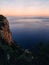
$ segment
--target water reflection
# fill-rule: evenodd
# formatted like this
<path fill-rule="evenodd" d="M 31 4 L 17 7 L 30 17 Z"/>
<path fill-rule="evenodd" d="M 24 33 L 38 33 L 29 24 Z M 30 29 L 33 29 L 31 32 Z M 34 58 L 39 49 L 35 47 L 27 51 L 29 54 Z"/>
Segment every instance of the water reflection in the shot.
<path fill-rule="evenodd" d="M 44 42 L 45 45 L 49 40 L 49 19 L 15 19 L 13 20 L 13 19 L 8 21 L 10 21 L 10 28 L 12 32 L 13 35 L 13 39 L 18 42 L 18 44 L 25 48 L 31 48 L 39 42 L 41 41 Z M 11 22 L 12 22 L 12 23 L 11 24 Z M 18 24 L 18 22 L 19 22 L 19 23 Z M 14 23 L 14 24 L 13 25 L 13 23 Z"/>

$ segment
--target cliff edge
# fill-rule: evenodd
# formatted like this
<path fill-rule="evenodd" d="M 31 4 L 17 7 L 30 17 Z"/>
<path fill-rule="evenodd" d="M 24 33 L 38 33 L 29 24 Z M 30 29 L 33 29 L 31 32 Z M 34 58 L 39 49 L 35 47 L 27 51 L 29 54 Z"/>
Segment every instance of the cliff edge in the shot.
<path fill-rule="evenodd" d="M 0 15 L 0 38 L 4 39 L 6 41 L 6 43 L 7 41 L 10 46 L 12 41 L 13 42 L 12 38 L 12 34 L 9 28 L 9 23 L 7 19 L 7 18 L 2 15 Z"/>

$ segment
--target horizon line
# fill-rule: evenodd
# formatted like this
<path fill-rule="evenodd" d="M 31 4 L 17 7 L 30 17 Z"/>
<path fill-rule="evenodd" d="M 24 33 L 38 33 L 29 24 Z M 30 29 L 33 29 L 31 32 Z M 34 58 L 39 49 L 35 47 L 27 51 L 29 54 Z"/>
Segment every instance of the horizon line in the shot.
<path fill-rule="evenodd" d="M 34 16 L 41 17 L 46 17 L 44 16 L 48 17 L 47 16 L 49 17 L 49 15 L 12 15 L 0 14 L 1 15 L 8 16 L 12 16 L 23 17 L 30 17 Z"/>

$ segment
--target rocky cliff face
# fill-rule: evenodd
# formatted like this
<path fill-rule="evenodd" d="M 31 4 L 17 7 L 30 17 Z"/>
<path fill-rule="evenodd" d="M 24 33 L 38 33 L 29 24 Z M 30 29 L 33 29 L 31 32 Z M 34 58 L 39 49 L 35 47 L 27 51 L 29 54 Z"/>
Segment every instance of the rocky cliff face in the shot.
<path fill-rule="evenodd" d="M 9 23 L 7 19 L 7 18 L 2 15 L 0 15 L 0 65 L 32 65 L 28 63 L 32 63 L 32 55 L 26 48 L 25 50 L 18 45 L 17 44 L 14 40 L 13 42 L 12 35 L 12 34 L 9 28 Z"/>
<path fill-rule="evenodd" d="M 12 41 L 12 36 L 11 32 L 9 28 L 9 23 L 7 19 L 7 18 L 2 15 L 0 15 L 0 38 L 4 39 L 5 41 L 9 43 L 10 46 Z"/>

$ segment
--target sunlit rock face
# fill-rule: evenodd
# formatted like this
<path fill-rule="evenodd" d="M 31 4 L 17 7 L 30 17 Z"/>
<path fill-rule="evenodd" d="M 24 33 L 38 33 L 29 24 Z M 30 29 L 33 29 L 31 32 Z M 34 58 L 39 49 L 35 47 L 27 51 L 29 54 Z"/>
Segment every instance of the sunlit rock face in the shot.
<path fill-rule="evenodd" d="M 12 41 L 12 36 L 11 32 L 9 28 L 9 23 L 7 19 L 7 18 L 2 15 L 0 15 L 0 38 L 4 39 L 5 41 L 9 43 L 10 46 Z"/>

